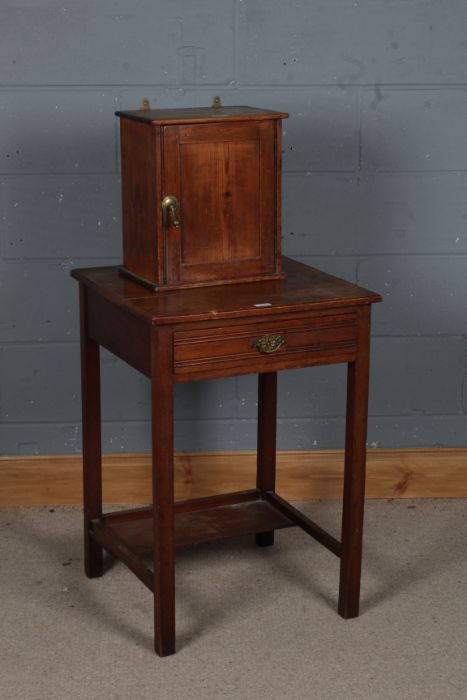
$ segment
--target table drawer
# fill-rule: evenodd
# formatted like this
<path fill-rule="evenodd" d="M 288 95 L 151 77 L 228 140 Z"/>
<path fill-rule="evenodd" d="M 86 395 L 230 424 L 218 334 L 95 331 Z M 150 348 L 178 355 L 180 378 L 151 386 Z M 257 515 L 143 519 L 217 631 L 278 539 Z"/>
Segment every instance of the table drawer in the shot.
<path fill-rule="evenodd" d="M 247 323 L 234 323 L 229 326 L 212 326 L 205 329 L 175 331 L 174 337 L 174 370 L 176 375 L 187 373 L 193 374 L 216 369 L 223 370 L 227 367 L 249 369 L 253 372 L 310 364 L 323 361 L 323 357 L 329 354 L 329 361 L 340 361 L 331 357 L 342 355 L 342 361 L 351 360 L 356 348 L 356 312 L 319 315 L 308 314 L 288 319 L 273 319 Z"/>

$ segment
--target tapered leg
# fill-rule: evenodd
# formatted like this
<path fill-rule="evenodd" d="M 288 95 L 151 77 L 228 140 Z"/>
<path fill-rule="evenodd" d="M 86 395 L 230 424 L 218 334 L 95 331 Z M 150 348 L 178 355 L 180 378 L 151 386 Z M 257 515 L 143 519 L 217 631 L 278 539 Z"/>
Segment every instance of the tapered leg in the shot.
<path fill-rule="evenodd" d="M 82 411 L 83 455 L 83 494 L 84 516 L 84 541 L 85 571 L 87 576 L 91 578 L 102 576 L 103 570 L 103 556 L 102 547 L 90 536 L 90 521 L 101 517 L 102 511 L 101 435 L 100 386 L 100 368 L 99 345 L 88 336 L 88 290 L 80 284 L 80 328 L 81 362 Z"/>
<path fill-rule="evenodd" d="M 257 452 L 257 488 L 263 491 L 275 491 L 276 460 L 276 427 L 277 405 L 277 372 L 258 374 L 258 429 Z M 258 533 L 255 537 L 257 546 L 271 546 L 274 542 L 274 530 Z"/>
<path fill-rule="evenodd" d="M 154 640 L 155 650 L 161 657 L 175 653 L 175 600 L 174 507 L 173 444 L 173 389 L 172 366 L 172 333 L 170 327 L 154 331 L 151 342 L 152 427 L 152 450 L 154 551 L 153 549 L 154 575 Z"/>
<path fill-rule="evenodd" d="M 357 354 L 356 361 L 348 364 L 346 437 L 343 509 L 342 524 L 342 551 L 340 571 L 340 581 L 338 611 L 343 618 L 357 617 L 359 613 L 360 588 L 365 487 L 366 445 L 368 405 L 370 308 L 361 310 L 358 323 Z"/>

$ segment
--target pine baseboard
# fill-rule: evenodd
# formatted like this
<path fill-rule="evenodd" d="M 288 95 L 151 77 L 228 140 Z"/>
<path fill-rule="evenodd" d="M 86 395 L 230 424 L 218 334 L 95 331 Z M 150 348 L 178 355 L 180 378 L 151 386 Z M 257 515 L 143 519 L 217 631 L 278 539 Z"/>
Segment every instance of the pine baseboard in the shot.
<path fill-rule="evenodd" d="M 368 498 L 467 498 L 467 448 L 436 449 L 369 450 L 367 461 L 367 484 L 366 493 Z M 32 506 L 81 504 L 82 500 L 81 455 L 12 457 L 0 457 L 0 506 Z M 210 452 L 206 453 L 178 453 L 175 458 L 175 494 L 177 501 L 250 488 L 255 485 L 255 452 Z M 343 450 L 291 451 L 278 453 L 277 490 L 287 500 L 338 499 L 342 497 Z M 104 481 L 104 502 L 109 503 L 149 503 L 151 490 L 151 474 L 150 457 L 146 454 L 108 454 L 103 457 Z"/>

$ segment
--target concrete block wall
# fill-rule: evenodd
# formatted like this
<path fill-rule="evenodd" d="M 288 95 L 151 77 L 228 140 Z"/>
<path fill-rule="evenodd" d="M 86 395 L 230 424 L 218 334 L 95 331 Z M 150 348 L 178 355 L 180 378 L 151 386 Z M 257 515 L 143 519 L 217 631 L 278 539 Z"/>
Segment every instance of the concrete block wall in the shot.
<path fill-rule="evenodd" d="M 114 109 L 135 108 L 143 96 L 159 107 L 207 105 L 217 93 L 225 104 L 249 104 L 290 111 L 290 119 L 285 123 L 283 252 L 385 294 L 385 303 L 375 308 L 369 434 L 371 447 L 466 446 L 467 437 L 467 5 L 465 0 L 226 0 L 102 1 L 62 3 L 9 1 L 0 8 L 0 196 L 1 372 L 0 441 L 3 454 L 70 453 L 81 450 L 77 286 L 68 276 L 72 267 L 119 263 L 121 252 L 118 133 Z M 245 449 L 255 447 L 255 377 L 238 378 L 176 386 L 176 442 L 178 450 Z M 346 370 L 339 366 L 293 371 L 281 374 L 279 398 L 279 448 L 342 447 Z M 102 353 L 104 448 L 109 451 L 136 451 L 150 449 L 148 381 L 106 352 Z"/>

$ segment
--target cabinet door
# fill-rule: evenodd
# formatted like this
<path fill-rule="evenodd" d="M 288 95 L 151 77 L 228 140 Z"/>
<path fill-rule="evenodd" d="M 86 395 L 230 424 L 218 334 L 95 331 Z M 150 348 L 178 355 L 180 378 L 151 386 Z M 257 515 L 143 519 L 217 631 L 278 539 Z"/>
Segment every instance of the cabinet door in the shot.
<path fill-rule="evenodd" d="M 165 126 L 163 130 L 163 196 L 175 196 L 178 202 L 176 217 L 169 210 L 164 217 L 164 231 L 168 284 L 192 283 L 274 273 L 275 255 L 276 195 L 274 123 L 270 121 Z M 175 218 L 179 220 L 178 227 L 174 222 Z"/>

